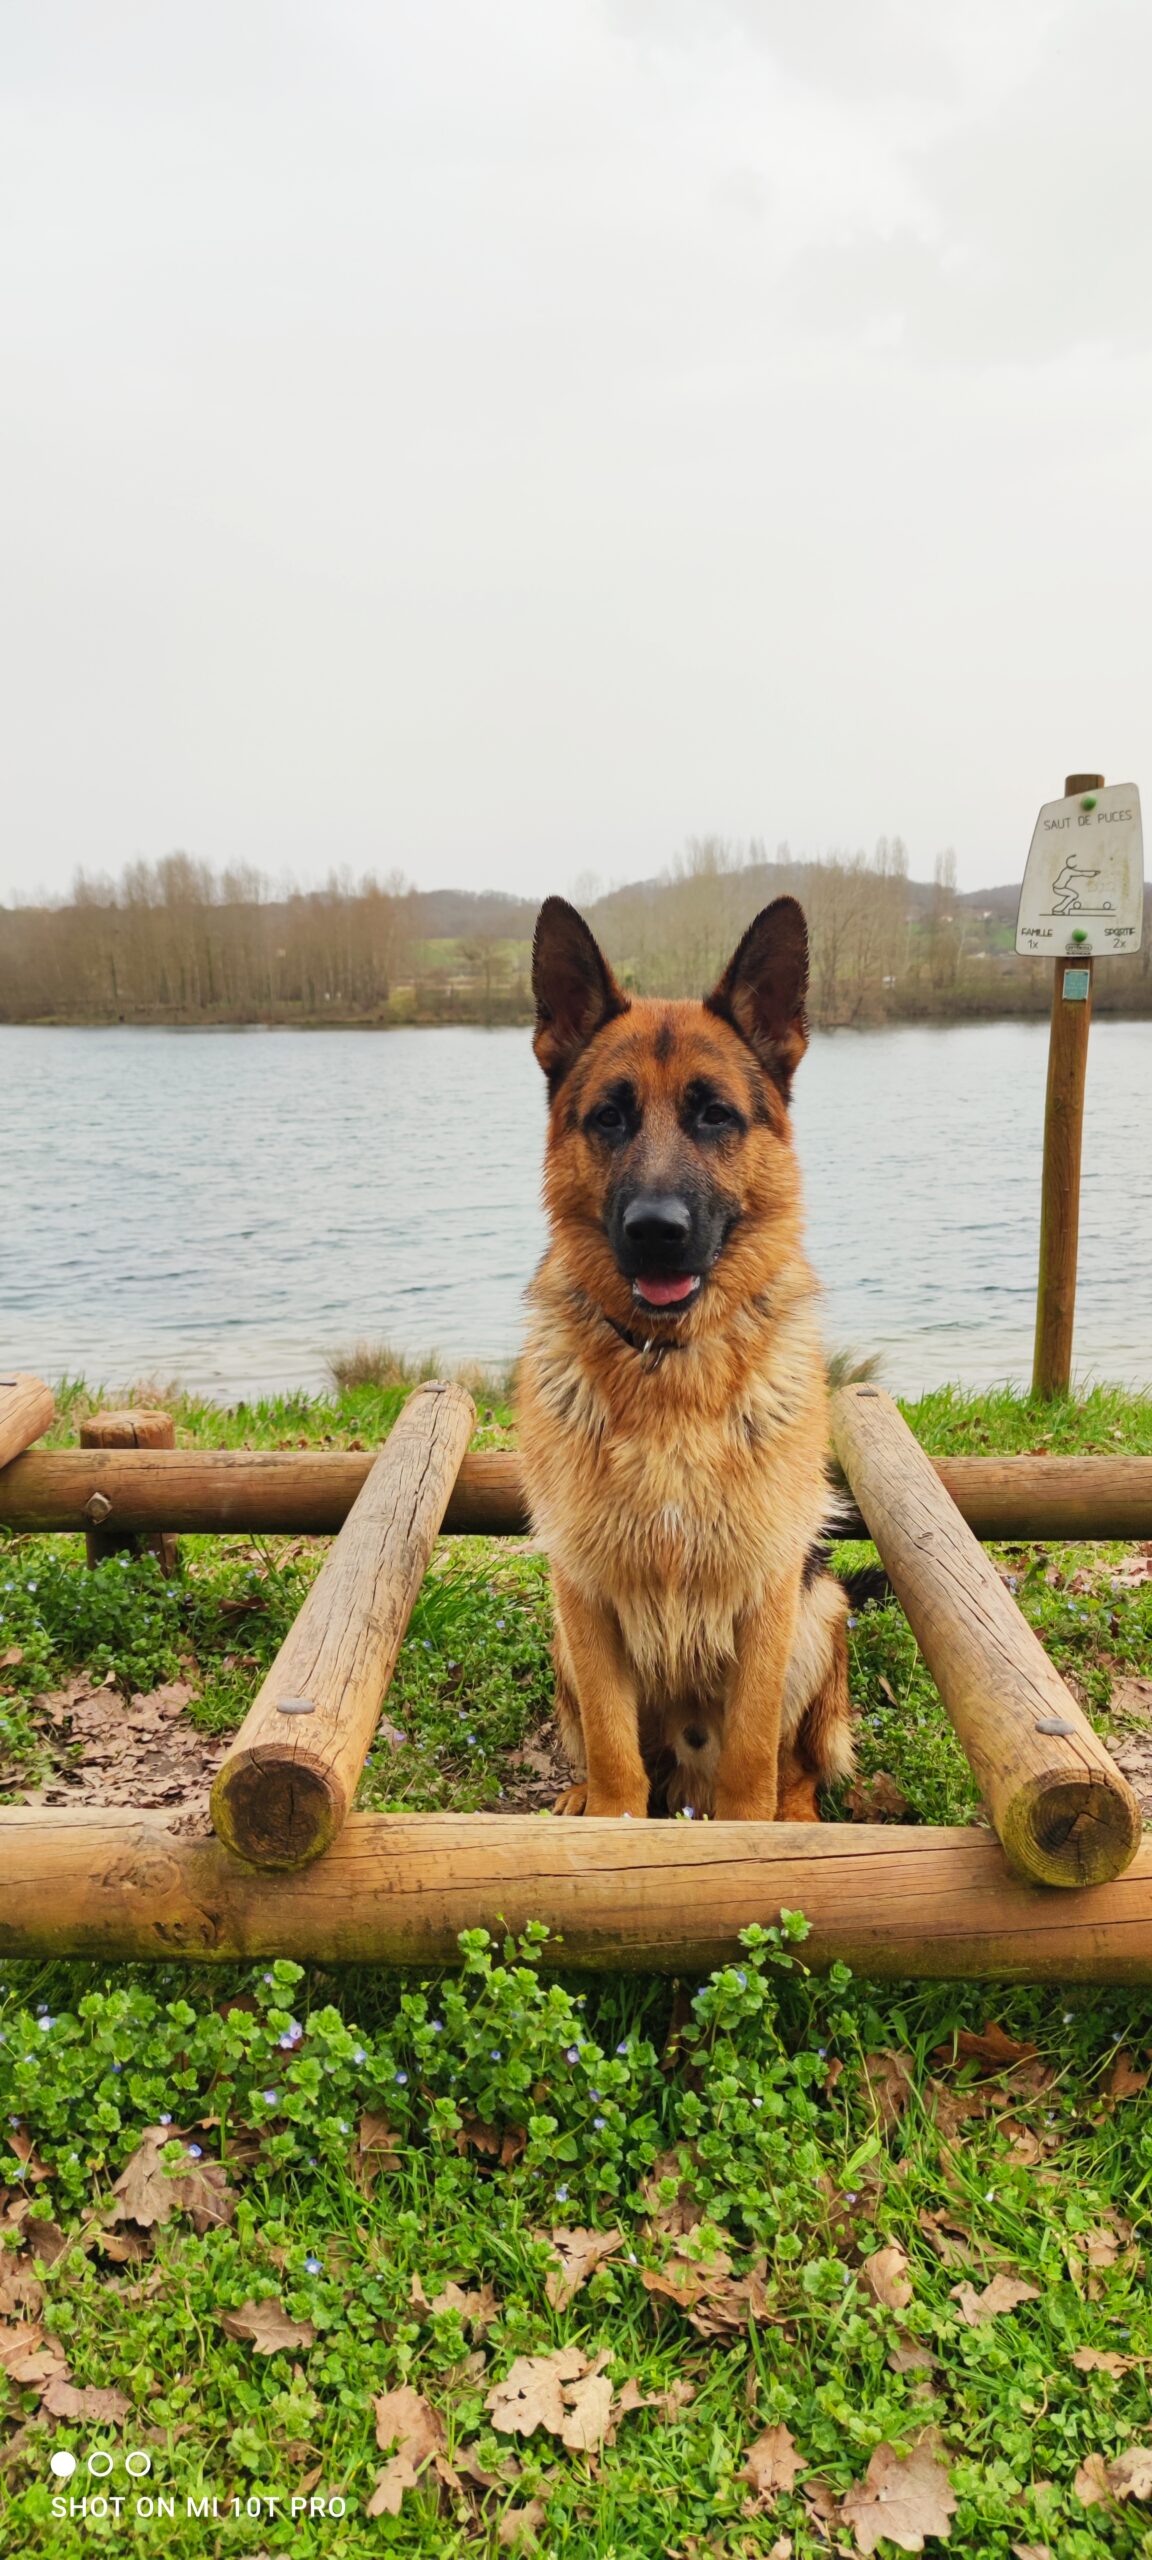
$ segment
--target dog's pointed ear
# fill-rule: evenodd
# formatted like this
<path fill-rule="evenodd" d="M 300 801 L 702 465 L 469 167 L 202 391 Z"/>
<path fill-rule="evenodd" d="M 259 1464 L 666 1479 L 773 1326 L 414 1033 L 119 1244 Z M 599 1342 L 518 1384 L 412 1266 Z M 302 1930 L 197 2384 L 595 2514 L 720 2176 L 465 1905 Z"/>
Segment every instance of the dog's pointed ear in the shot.
<path fill-rule="evenodd" d="M 536 1006 L 535 1054 L 554 1092 L 580 1050 L 606 1021 L 629 1010 L 629 1001 L 619 987 L 586 922 L 566 900 L 555 895 L 546 900 L 537 919 L 533 948 L 532 980 Z"/>
<path fill-rule="evenodd" d="M 804 913 L 795 898 L 782 896 L 760 911 L 745 934 L 722 977 L 705 1002 L 709 1010 L 732 1023 L 788 1099 L 792 1077 L 809 1043 L 805 1002 L 808 985 L 808 937 Z"/>

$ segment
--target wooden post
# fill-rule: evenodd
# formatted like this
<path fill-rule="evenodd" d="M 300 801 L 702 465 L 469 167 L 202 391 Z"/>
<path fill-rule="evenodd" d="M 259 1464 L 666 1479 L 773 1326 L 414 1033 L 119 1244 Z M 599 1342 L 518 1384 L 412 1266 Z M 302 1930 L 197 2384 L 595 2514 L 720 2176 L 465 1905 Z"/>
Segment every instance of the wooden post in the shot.
<path fill-rule="evenodd" d="M 0 1470 L 24 1451 L 50 1426 L 54 1416 L 54 1397 L 47 1385 L 31 1373 L 13 1372 L 0 1378 Z"/>
<path fill-rule="evenodd" d="M 243 1858 L 261 1867 L 293 1869 L 316 1857 L 336 1837 L 350 1807 L 404 1634 L 476 1415 L 471 1397 L 459 1384 L 430 1384 L 417 1389 L 404 1406 L 217 1775 L 212 1794 L 212 1818 L 219 1837 Z"/>
<path fill-rule="evenodd" d="M 319 1449 L 284 1451 L 188 1448 L 177 1450 L 36 1450 L 0 1471 L 0 1527 L 35 1533 L 82 1531 L 96 1507 L 106 1527 L 141 1533 L 165 1525 L 175 1530 L 208 1534 L 255 1532 L 332 1535 L 342 1526 L 375 1461 L 368 1453 Z M 934 1471 L 976 1536 L 986 1540 L 1152 1540 L 1152 1455 L 934 1457 Z M 502 1450 L 469 1452 L 461 1463 L 443 1521 L 444 1533 L 523 1537 L 529 1525 L 518 1454 Z M 845 1510 L 837 1525 L 845 1538 L 868 1535 L 860 1514 Z"/>
<path fill-rule="evenodd" d="M 1067 1395 L 1070 1389 L 1076 1289 L 1083 1113 L 1092 997 L 1093 961 L 1063 955 L 1054 964 L 1044 1135 L 1039 1270 L 1032 1392 L 1036 1399 L 1048 1400 Z M 1065 779 L 1065 798 L 1097 791 L 1104 787 L 1104 775 L 1072 775 Z"/>
<path fill-rule="evenodd" d="M 1020 1872 L 1042 1883 L 1076 1886 L 1115 1877 L 1129 1864 L 1140 1841 L 1141 1821 L 1137 1801 L 949 1497 L 892 1400 L 875 1386 L 843 1387 L 831 1400 L 833 1444 L 967 1757 L 1008 1858 Z"/>
<path fill-rule="evenodd" d="M 625 1822 L 512 1816 L 351 1814 L 326 1857 L 292 1874 L 268 1874 L 245 1865 L 210 1835 L 173 1827 L 161 1813 L 34 1808 L 0 1810 L 0 1955 L 247 1962 L 272 1958 L 426 1968 L 459 1963 L 458 1933 L 482 1925 L 498 1938 L 541 1920 L 554 1933 L 546 1961 L 565 1970 L 664 1973 L 699 1979 L 711 1967 L 738 1959 L 740 1930 L 799 1908 L 811 1924 L 802 1959 L 819 1969 L 844 1959 L 860 1976 L 1152 1984 L 1152 1846 L 1144 1847 L 1120 1880 L 1056 1894 L 1012 1876 L 994 1837 L 977 1829 L 850 1825 Z"/>
<path fill-rule="evenodd" d="M 81 1449 L 107 1449 L 174 1450 L 176 1434 L 171 1416 L 160 1409 L 134 1408 L 99 1411 L 80 1422 Z M 143 1532 L 101 1525 L 109 1519 L 110 1505 L 102 1492 L 94 1491 L 86 1504 L 86 1558 L 91 1568 L 122 1552 L 149 1552 L 155 1555 L 165 1575 L 172 1575 L 178 1567 L 177 1540 L 166 1526 Z"/>

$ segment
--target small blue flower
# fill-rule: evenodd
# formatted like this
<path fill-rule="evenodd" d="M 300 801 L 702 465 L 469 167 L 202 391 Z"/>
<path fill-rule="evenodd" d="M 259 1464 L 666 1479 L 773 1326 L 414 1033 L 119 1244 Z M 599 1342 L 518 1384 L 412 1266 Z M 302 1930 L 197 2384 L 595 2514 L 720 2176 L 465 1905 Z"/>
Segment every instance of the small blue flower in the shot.
<path fill-rule="evenodd" d="M 265 2103 L 272 2106 L 278 2103 L 278 2092 L 274 2089 L 265 2089 L 262 2094 Z"/>
<path fill-rule="evenodd" d="M 123 2068 L 122 2062 L 114 2059 L 111 2066 L 113 2073 L 120 2073 Z"/>
<path fill-rule="evenodd" d="M 338 2129 L 341 2134 L 347 2135 L 351 2129 L 349 2123 L 342 2119 L 338 2121 Z"/>
<path fill-rule="evenodd" d="M 38 2019 L 38 2025 L 41 2031 L 49 2031 L 55 2023 L 54 2018 L 46 2013 Z"/>
<path fill-rule="evenodd" d="M 352 2060 L 357 2065 L 363 2065 L 366 2060 L 366 2054 L 364 2048 L 359 2046 L 354 2049 Z"/>
<path fill-rule="evenodd" d="M 408 2084 L 408 2073 L 401 2071 L 397 2071 L 394 2076 L 396 2085 L 405 2086 Z"/>
<path fill-rule="evenodd" d="M 569 2196 L 569 2187 L 565 2184 L 557 2187 L 556 2192 L 557 2201 L 566 2202 Z"/>
<path fill-rule="evenodd" d="M 193 2142 L 189 2142 L 187 2148 L 189 2156 L 193 2158 L 198 2159 L 203 2156 L 202 2146 Z"/>
<path fill-rule="evenodd" d="M 159 2118 L 159 2123 L 164 2126 L 169 2125 L 172 2121 L 171 2113 L 162 2113 Z"/>
<path fill-rule="evenodd" d="M 576 2064 L 580 2057 L 580 2048 L 577 2043 L 565 2049 L 565 2059 L 571 2064 Z"/>
<path fill-rule="evenodd" d="M 490 2054 L 490 2058 L 495 2061 L 502 2060 L 502 2052 L 498 2049 L 491 2049 Z"/>
<path fill-rule="evenodd" d="M 747 1972 L 742 1968 L 737 1968 L 735 1972 L 735 1977 L 741 1988 L 747 1988 Z"/>
<path fill-rule="evenodd" d="M 605 2128 L 607 2120 L 602 2115 L 598 2115 L 593 2119 L 594 2129 L 599 2130 Z"/>
<path fill-rule="evenodd" d="M 304 2260 L 305 2271 L 312 2275 L 316 2275 L 322 2272 L 322 2261 L 314 2255 L 310 2255 Z"/>
<path fill-rule="evenodd" d="M 438 2035 L 443 2033 L 443 2023 L 440 2019 L 435 2019 L 430 2022 L 430 2031 Z"/>
<path fill-rule="evenodd" d="M 625 2056 L 629 2053 L 630 2047 L 628 2041 L 621 2041 L 615 2048 L 617 2056 Z"/>

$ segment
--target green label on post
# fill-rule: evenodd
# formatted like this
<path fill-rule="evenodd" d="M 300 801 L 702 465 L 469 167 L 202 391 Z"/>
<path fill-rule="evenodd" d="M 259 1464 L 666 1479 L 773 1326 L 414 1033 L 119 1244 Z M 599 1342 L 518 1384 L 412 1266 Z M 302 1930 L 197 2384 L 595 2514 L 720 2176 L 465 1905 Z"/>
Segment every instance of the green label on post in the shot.
<path fill-rule="evenodd" d="M 1071 1002 L 1088 1001 L 1091 980 L 1090 971 L 1085 968 L 1067 967 L 1064 972 L 1063 981 L 1063 1000 Z"/>

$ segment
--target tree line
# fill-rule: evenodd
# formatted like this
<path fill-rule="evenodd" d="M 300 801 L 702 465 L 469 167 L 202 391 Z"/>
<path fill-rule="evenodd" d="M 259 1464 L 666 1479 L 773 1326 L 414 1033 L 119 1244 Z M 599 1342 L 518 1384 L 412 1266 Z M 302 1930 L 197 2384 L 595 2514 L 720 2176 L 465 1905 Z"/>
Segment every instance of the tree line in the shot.
<path fill-rule="evenodd" d="M 358 880 L 336 875 L 317 891 L 278 890 L 251 869 L 215 871 L 182 852 L 153 863 L 134 862 L 116 882 L 79 877 L 67 899 L 0 907 L 0 1021 L 357 1023 L 522 1022 L 531 1017 L 530 957 L 534 902 L 496 894 L 416 891 L 398 875 Z M 801 899 L 811 928 L 811 1017 L 829 1028 L 889 1020 L 1043 1011 L 1050 1001 L 1050 967 L 1014 956 L 1015 887 L 960 894 L 951 853 L 938 857 L 932 882 L 912 881 L 900 838 L 882 839 L 871 853 L 795 859 L 788 848 L 694 839 L 658 878 L 608 890 L 587 876 L 575 893 L 625 986 L 640 994 L 696 995 L 713 983 L 756 909 L 785 891 Z M 1111 961 L 1097 975 L 1097 1005 L 1120 1013 L 1152 1013 L 1152 936 L 1138 957 Z"/>

